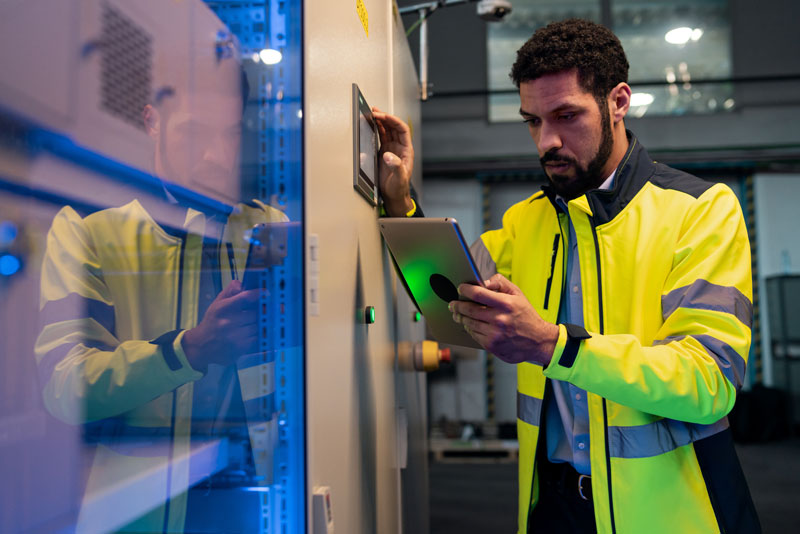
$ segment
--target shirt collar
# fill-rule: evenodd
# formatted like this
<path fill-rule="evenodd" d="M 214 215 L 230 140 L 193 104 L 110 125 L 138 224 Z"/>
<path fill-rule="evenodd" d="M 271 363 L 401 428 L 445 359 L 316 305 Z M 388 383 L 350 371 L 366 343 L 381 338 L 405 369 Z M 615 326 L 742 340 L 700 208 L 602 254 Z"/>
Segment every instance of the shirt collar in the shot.
<path fill-rule="evenodd" d="M 613 186 L 616 173 L 616 168 L 609 176 L 596 190 L 610 190 Z M 556 199 L 559 204 L 567 211 L 567 202 L 561 195 L 556 195 Z"/>

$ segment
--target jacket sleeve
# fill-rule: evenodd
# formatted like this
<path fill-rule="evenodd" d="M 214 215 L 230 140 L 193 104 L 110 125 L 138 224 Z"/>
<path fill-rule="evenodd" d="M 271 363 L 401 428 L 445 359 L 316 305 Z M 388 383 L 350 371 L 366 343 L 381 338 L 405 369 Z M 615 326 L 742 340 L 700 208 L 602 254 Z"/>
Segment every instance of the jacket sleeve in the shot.
<path fill-rule="evenodd" d="M 513 247 L 515 240 L 519 206 L 523 203 L 519 203 L 507 209 L 503 216 L 501 228 L 487 231 L 482 234 L 470 247 L 470 252 L 483 279 L 487 280 L 498 273 L 511 280 L 511 273 L 513 253 Z"/>
<path fill-rule="evenodd" d="M 560 326 L 559 341 L 553 359 L 543 372 L 550 378 L 568 381 L 584 389 L 618 403 L 652 414 L 693 423 L 710 424 L 724 417 L 734 405 L 736 392 L 742 386 L 751 338 L 752 312 L 751 256 L 747 233 L 738 200 L 726 186 L 716 184 L 692 203 L 684 218 L 672 258 L 672 268 L 664 284 L 661 296 L 662 322 L 653 342 L 645 345 L 634 335 L 603 335 L 589 332 L 586 339 L 576 339 L 584 336 L 568 336 L 566 326 Z"/>
<path fill-rule="evenodd" d="M 81 423 L 118 415 L 137 407 L 185 383 L 199 378 L 203 375 L 191 368 L 180 346 L 182 331 L 166 332 L 154 340 L 119 340 L 116 335 L 116 307 L 125 303 L 115 302 L 103 276 L 103 267 L 99 262 L 91 236 L 84 222 L 72 208 L 66 206 L 56 215 L 48 235 L 41 276 L 40 321 L 42 325 L 34 349 L 40 383 L 46 408 L 56 417 L 69 423 Z"/>

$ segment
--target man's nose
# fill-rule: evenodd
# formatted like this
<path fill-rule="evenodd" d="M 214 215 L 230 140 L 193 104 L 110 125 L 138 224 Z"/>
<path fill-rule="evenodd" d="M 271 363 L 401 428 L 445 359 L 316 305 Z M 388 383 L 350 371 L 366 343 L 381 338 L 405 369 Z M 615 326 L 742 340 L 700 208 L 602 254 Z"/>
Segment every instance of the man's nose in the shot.
<path fill-rule="evenodd" d="M 238 146 L 232 140 L 229 135 L 222 134 L 218 134 L 213 136 L 212 142 L 203 147 L 202 158 L 206 162 L 215 164 L 225 168 L 232 166 L 235 162 L 238 155 Z"/>
<path fill-rule="evenodd" d="M 563 147 L 558 130 L 552 126 L 545 122 L 543 122 L 539 129 L 538 136 L 538 140 L 535 139 L 540 156 L 547 153 L 552 150 L 557 150 Z"/>

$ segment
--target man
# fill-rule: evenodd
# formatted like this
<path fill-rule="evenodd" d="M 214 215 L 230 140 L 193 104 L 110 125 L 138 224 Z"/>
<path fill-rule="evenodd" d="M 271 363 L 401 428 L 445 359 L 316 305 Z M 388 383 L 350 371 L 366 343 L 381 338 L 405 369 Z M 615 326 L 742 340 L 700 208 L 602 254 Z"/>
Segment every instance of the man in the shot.
<path fill-rule="evenodd" d="M 628 64 L 619 41 L 610 31 L 591 22 L 573 19 L 552 24 L 537 31 L 519 51 L 511 75 L 520 92 L 520 113 L 534 141 L 549 184 L 505 213 L 502 228 L 484 233 L 472 249 L 484 275 L 494 273 L 484 287 L 465 285 L 458 287 L 463 300 L 450 303 L 454 318 L 487 350 L 507 362 L 518 364 L 519 532 L 677 533 L 760 532 L 760 526 L 734 449 L 726 417 L 743 382 L 752 320 L 751 260 L 747 234 L 738 201 L 725 185 L 709 183 L 652 161 L 634 135 L 623 126 L 632 93 L 627 83 Z M 393 175 L 402 176 L 409 153 L 402 150 L 397 158 L 387 157 Z M 398 129 L 397 123 L 382 115 L 378 118 Z"/>
<path fill-rule="evenodd" d="M 258 529 L 261 503 L 212 487 L 208 480 L 223 467 L 233 473 L 224 481 L 228 488 L 237 480 L 248 485 L 271 482 L 271 451 L 262 449 L 260 462 L 253 459 L 257 443 L 267 448 L 277 432 L 272 412 L 271 383 L 261 382 L 274 364 L 258 354 L 260 290 L 242 287 L 250 230 L 258 223 L 287 221 L 285 214 L 257 201 L 214 210 L 190 209 L 179 200 L 187 190 L 216 191 L 227 199 L 239 193 L 239 132 L 246 89 L 238 60 L 177 57 L 170 64 L 186 67 L 170 70 L 161 54 L 160 79 L 180 80 L 142 109 L 143 125 L 153 144 L 153 173 L 164 180 L 161 194 L 142 193 L 123 205 L 81 215 L 69 205 L 58 211 L 48 234 L 41 279 L 42 329 L 36 344 L 36 357 L 46 408 L 55 416 L 70 423 L 84 425 L 84 437 L 96 446 L 75 532 L 107 531 L 110 525 L 128 532 L 247 531 Z M 123 503 L 110 519 L 101 505 L 109 494 Z M 245 514 L 240 507 L 246 500 L 254 506 Z M 204 485 L 189 489 L 200 480 Z"/>

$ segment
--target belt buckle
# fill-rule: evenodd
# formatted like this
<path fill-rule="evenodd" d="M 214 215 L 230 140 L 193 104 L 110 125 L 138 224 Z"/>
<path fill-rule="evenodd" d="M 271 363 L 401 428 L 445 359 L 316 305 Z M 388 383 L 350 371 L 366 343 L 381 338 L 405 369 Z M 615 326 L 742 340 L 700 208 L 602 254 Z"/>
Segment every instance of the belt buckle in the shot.
<path fill-rule="evenodd" d="M 583 481 L 585 479 L 591 481 L 591 475 L 580 474 L 578 478 L 577 487 L 578 485 L 578 492 L 580 496 L 583 500 L 590 501 L 584 494 Z"/>

